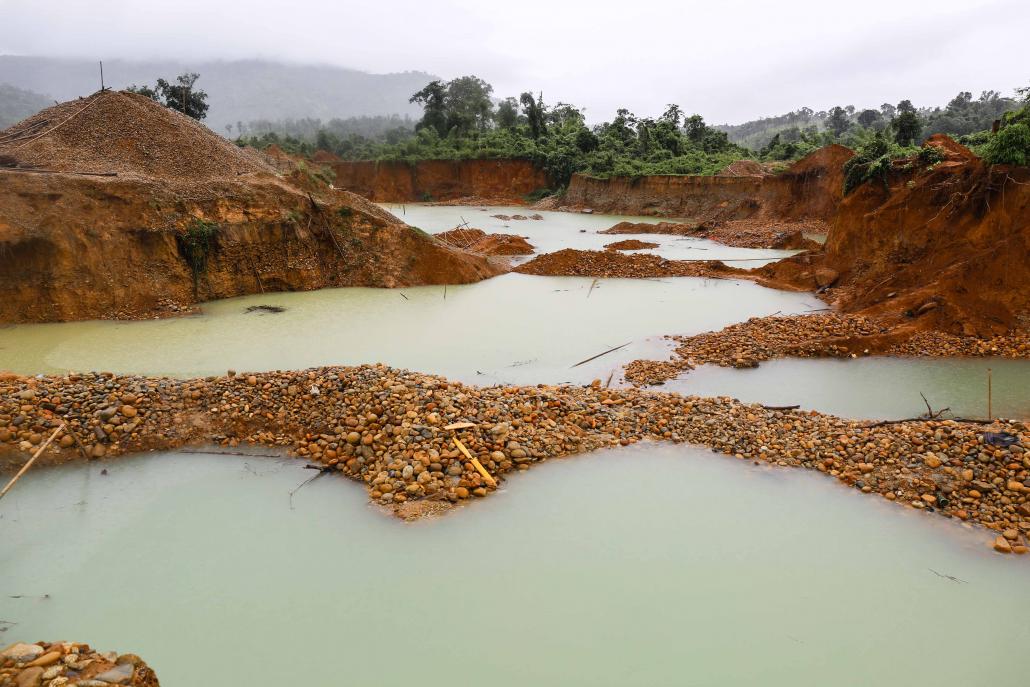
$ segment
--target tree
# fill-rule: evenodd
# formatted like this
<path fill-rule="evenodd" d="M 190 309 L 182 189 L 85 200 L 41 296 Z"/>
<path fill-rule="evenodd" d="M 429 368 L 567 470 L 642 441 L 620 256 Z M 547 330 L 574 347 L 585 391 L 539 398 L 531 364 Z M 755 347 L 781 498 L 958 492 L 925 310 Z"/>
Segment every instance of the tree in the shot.
<path fill-rule="evenodd" d="M 839 138 L 850 126 L 850 122 L 847 111 L 843 108 L 839 106 L 835 106 L 828 112 L 828 116 L 826 122 L 826 128 L 833 133 L 835 138 Z"/>
<path fill-rule="evenodd" d="M 541 94 L 536 98 L 529 92 L 523 92 L 520 97 L 520 102 L 529 125 L 532 138 L 535 140 L 539 139 L 546 131 L 545 115 L 546 109 L 543 103 Z"/>
<path fill-rule="evenodd" d="M 158 79 L 156 85 L 156 91 L 166 107 L 179 111 L 196 120 L 201 120 L 205 118 L 209 106 L 206 102 L 207 95 L 204 91 L 193 88 L 200 75 L 196 73 L 187 73 L 178 76 L 175 83 L 171 84 L 163 79 Z"/>
<path fill-rule="evenodd" d="M 500 128 L 507 129 L 515 129 L 519 121 L 518 102 L 514 97 L 508 97 L 498 103 L 495 114 L 495 121 Z"/>
<path fill-rule="evenodd" d="M 871 109 L 865 109 L 857 116 L 858 123 L 864 127 L 870 127 L 875 123 L 882 119 L 881 113 L 879 111 Z"/>
<path fill-rule="evenodd" d="M 447 131 L 456 129 L 459 134 L 466 134 L 475 130 L 484 132 L 492 118 L 492 86 L 476 76 L 463 76 L 447 83 L 444 102 L 446 114 Z"/>
<path fill-rule="evenodd" d="M 889 103 L 884 103 L 880 106 L 880 110 L 882 114 L 884 119 L 888 120 L 892 120 L 896 114 L 896 110 L 895 106 Z"/>
<path fill-rule="evenodd" d="M 206 92 L 193 88 L 200 75 L 196 73 L 185 73 L 176 77 L 175 83 L 170 83 L 162 78 L 157 79 L 156 85 L 153 89 L 146 85 L 140 86 L 134 84 L 125 90 L 151 99 L 170 109 L 177 110 L 198 121 L 204 119 L 209 107 Z M 242 128 L 238 128 L 238 133 L 242 134 Z"/>
<path fill-rule="evenodd" d="M 702 116 L 695 114 L 685 120 L 684 124 L 688 139 L 696 144 L 701 142 L 708 128 Z"/>
<path fill-rule="evenodd" d="M 916 112 L 915 108 L 909 100 L 902 100 L 897 107 L 897 114 L 892 123 L 895 133 L 895 140 L 899 145 L 906 146 L 914 145 L 922 127 L 922 123 Z"/>
<path fill-rule="evenodd" d="M 409 102 L 421 104 L 423 108 L 423 117 L 416 125 L 416 131 L 427 128 L 433 130 L 441 137 L 446 136 L 448 129 L 446 102 L 446 88 L 442 81 L 435 80 L 410 97 Z"/>

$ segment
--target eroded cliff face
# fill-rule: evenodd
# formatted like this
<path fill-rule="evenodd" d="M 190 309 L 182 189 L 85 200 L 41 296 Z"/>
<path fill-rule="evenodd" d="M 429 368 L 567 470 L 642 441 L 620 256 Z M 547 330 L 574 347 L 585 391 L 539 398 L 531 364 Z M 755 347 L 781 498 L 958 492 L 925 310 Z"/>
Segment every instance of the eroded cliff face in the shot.
<path fill-rule="evenodd" d="M 564 198 L 557 203 L 574 208 L 589 208 L 603 213 L 678 217 L 699 221 L 712 220 L 722 221 L 766 217 L 782 220 L 830 219 L 842 197 L 843 165 L 854 153 L 843 146 L 833 145 L 818 150 L 794 164 L 782 174 L 767 176 L 650 176 L 637 178 L 617 177 L 603 179 L 574 175 Z"/>
<path fill-rule="evenodd" d="M 317 161 L 330 167 L 335 173 L 335 186 L 356 193 L 375 202 L 411 202 L 455 200 L 465 198 L 501 201 L 505 204 L 525 204 L 525 196 L 535 191 L 550 188 L 551 183 L 546 174 L 527 160 L 430 160 L 411 164 L 404 162 L 342 161 L 323 154 Z"/>
<path fill-rule="evenodd" d="M 154 316 L 172 313 L 202 301 L 257 293 L 348 286 L 397 287 L 424 284 L 469 283 L 503 271 L 486 259 L 449 246 L 405 224 L 361 198 L 345 192 L 315 198 L 275 180 L 209 186 L 204 198 L 193 200 L 166 191 L 156 182 L 0 171 L 0 321 L 9 323 Z M 214 228 L 201 256 L 203 265 L 196 271 L 182 239 L 198 221 Z"/>
<path fill-rule="evenodd" d="M 482 257 L 451 247 L 413 228 L 358 195 L 330 188 L 325 175 L 288 158 L 276 159 L 234 145 L 189 118 L 133 93 L 104 91 L 83 99 L 53 106 L 0 134 L 0 323 L 150 316 L 179 312 L 205 300 L 272 291 L 314 289 L 333 286 L 396 286 L 472 282 L 502 271 Z"/>
<path fill-rule="evenodd" d="M 901 326 L 924 330 L 938 330 L 966 336 L 999 334 L 1018 326 L 1030 308 L 1030 169 L 989 166 L 944 136 L 927 142 L 945 152 L 945 161 L 928 167 L 914 160 L 900 161 L 884 181 L 871 179 L 841 201 L 822 253 L 798 256 L 765 268 L 761 271 L 804 288 L 828 287 L 828 299 L 844 311 L 884 316 Z"/>

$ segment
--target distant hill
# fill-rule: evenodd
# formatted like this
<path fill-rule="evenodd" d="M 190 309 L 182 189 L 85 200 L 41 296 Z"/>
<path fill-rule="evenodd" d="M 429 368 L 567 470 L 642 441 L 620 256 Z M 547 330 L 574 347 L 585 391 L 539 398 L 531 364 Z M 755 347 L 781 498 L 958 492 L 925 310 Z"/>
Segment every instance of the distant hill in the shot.
<path fill-rule="evenodd" d="M 0 129 L 4 129 L 20 121 L 53 104 L 53 100 L 32 91 L 21 89 L 6 83 L 0 83 Z"/>
<path fill-rule="evenodd" d="M 219 133 L 225 133 L 225 126 L 240 121 L 312 118 L 330 119 L 372 115 L 421 115 L 421 108 L 408 102 L 409 97 L 437 77 L 423 72 L 373 74 L 334 66 L 291 64 L 259 60 L 222 61 L 104 60 L 105 85 L 119 89 L 132 85 L 152 85 L 158 77 L 171 80 L 180 73 L 191 71 L 202 75 L 196 85 L 209 94 L 210 110 L 204 123 Z M 52 103 L 53 98 L 61 101 L 94 93 L 100 86 L 98 66 L 95 60 L 0 55 L 0 82 L 31 91 L 48 94 L 51 98 L 42 102 L 33 112 Z M 6 98 L 0 95 L 0 110 L 5 109 Z"/>

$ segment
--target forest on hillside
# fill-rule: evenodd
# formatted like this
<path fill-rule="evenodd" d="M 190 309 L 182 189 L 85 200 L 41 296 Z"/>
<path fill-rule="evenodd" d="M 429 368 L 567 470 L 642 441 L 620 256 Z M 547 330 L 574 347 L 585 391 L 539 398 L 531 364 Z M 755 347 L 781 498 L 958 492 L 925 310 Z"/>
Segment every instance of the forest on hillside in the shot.
<path fill-rule="evenodd" d="M 414 122 L 383 118 L 372 121 L 334 120 L 325 125 L 318 120 L 262 123 L 238 139 L 240 143 L 264 148 L 274 143 L 290 152 L 309 154 L 320 148 L 351 160 L 397 160 L 507 158 L 532 159 L 563 186 L 575 172 L 601 177 L 664 174 L 714 174 L 740 158 L 768 162 L 770 168 L 799 158 L 823 146 L 839 142 L 876 160 L 916 154 L 920 143 L 934 133 L 946 133 L 986 153 L 995 120 L 1013 124 L 1019 133 L 1022 120 L 1010 118 L 1026 104 L 1028 89 L 1018 89 L 1012 98 L 990 90 L 977 98 L 963 91 L 943 107 L 917 108 L 908 100 L 871 109 L 839 106 L 822 113 L 804 108 L 780 117 L 758 120 L 731 128 L 709 126 L 700 114 L 687 114 L 680 106 L 670 103 L 658 117 L 641 116 L 620 108 L 611 120 L 588 126 L 582 109 L 567 103 L 547 104 L 541 95 L 525 92 L 516 97 L 495 98 L 492 85 L 474 75 L 447 81 L 434 80 L 409 98 L 422 107 L 422 117 Z"/>

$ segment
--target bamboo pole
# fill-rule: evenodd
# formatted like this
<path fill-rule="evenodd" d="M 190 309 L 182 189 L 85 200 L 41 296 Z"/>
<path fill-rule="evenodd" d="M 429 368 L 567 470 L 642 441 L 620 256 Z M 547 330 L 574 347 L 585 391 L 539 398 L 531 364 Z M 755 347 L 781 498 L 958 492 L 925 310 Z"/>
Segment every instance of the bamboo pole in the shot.
<path fill-rule="evenodd" d="M 51 435 L 47 440 L 33 455 L 10 481 L 6 485 L 0 493 L 1 500 L 20 478 L 24 474 L 27 472 L 35 461 L 65 427 L 65 423 L 62 423 Z"/>
<path fill-rule="evenodd" d="M 479 461 L 469 451 L 460 440 L 453 436 L 452 440 L 455 444 L 472 463 L 475 468 L 489 485 L 496 488 L 496 481 Z"/>

